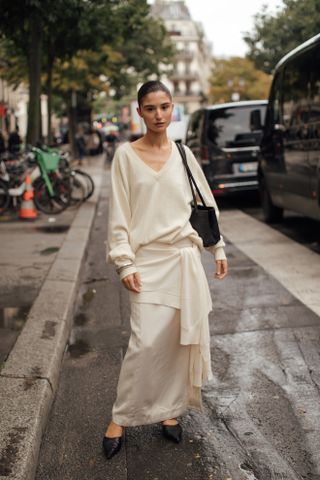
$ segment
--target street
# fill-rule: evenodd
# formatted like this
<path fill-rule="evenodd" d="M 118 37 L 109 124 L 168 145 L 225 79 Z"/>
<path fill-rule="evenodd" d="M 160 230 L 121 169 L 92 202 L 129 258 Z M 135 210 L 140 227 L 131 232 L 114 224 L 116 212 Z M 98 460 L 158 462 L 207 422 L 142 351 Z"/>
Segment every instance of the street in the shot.
<path fill-rule="evenodd" d="M 211 255 L 204 253 L 203 260 L 211 289 L 214 307 L 210 317 L 210 324 L 214 380 L 204 387 L 205 414 L 191 410 L 179 419 L 184 429 L 184 441 L 176 446 L 163 440 L 159 425 L 126 428 L 125 447 L 111 462 L 104 459 L 101 443 L 115 397 L 118 374 L 129 336 L 129 307 L 127 293 L 120 283 L 113 267 L 105 264 L 104 241 L 106 237 L 108 190 L 107 186 L 102 192 L 89 242 L 88 255 L 79 290 L 73 326 L 63 361 L 58 390 L 42 443 L 36 476 L 36 480 L 73 479 L 114 479 L 145 480 L 161 478 L 171 480 L 189 479 L 240 480 L 299 479 L 316 480 L 320 478 L 319 408 L 319 316 L 310 308 L 299 300 L 272 275 L 263 266 L 255 262 L 229 241 L 228 235 L 237 234 L 232 229 L 239 210 L 232 208 L 221 210 L 222 229 L 226 234 L 230 273 L 226 280 L 220 283 L 213 278 L 213 263 Z M 301 246 L 304 258 L 290 258 L 291 264 L 298 260 L 308 268 L 311 258 L 318 266 L 318 254 Z M 252 219 L 262 240 L 266 225 L 248 216 Z M 287 238 L 286 242 L 289 259 L 291 248 L 295 249 L 296 242 Z M 109 170 L 104 181 L 109 182 Z M 273 252 L 269 245 L 270 259 Z"/>
<path fill-rule="evenodd" d="M 320 480 L 320 77 L 320 0 L 297 1 L 211 2 L 192 0 L 141 0 L 96 2 L 85 0 L 3 2 L 0 17 L 0 366 L 0 480 Z M 197 244 L 212 246 L 201 251 L 202 270 Z"/>

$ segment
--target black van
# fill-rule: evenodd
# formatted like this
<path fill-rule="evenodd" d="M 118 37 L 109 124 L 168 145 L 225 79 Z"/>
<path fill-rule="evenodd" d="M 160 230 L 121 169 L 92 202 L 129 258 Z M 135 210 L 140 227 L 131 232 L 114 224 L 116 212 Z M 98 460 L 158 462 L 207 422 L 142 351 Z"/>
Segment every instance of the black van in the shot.
<path fill-rule="evenodd" d="M 260 121 L 259 128 L 254 130 L 250 122 L 252 111 L 259 111 L 260 119 L 264 117 L 267 103 L 266 99 L 256 101 L 243 101 L 213 105 L 196 111 L 190 116 L 186 138 L 186 144 L 190 148 L 201 165 L 214 194 L 219 195 L 225 195 L 233 192 L 258 189 L 257 168 L 257 162 L 259 147 L 262 135 L 262 126 Z"/>
<path fill-rule="evenodd" d="M 259 160 L 258 174 L 264 217 L 267 222 L 280 221 L 284 209 L 289 209 L 300 213 L 313 219 L 320 220 L 320 33 L 285 56 L 276 66 L 267 109 L 265 127 L 261 145 L 261 152 Z M 251 120 L 256 129 L 260 127 L 259 112 L 253 112 Z"/>

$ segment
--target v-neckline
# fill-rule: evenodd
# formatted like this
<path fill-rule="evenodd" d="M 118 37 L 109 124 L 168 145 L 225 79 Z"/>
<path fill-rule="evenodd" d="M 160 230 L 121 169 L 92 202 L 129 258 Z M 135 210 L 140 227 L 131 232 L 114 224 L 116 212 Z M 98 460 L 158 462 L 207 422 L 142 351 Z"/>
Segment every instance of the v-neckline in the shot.
<path fill-rule="evenodd" d="M 174 142 L 170 139 L 171 145 L 171 151 L 169 156 L 165 163 L 163 164 L 162 168 L 158 171 L 149 166 L 139 155 L 129 141 L 128 144 L 131 150 L 139 161 L 148 171 L 156 176 L 158 176 L 163 173 L 163 171 L 167 169 L 168 167 L 169 162 L 170 164 L 174 153 Z"/>

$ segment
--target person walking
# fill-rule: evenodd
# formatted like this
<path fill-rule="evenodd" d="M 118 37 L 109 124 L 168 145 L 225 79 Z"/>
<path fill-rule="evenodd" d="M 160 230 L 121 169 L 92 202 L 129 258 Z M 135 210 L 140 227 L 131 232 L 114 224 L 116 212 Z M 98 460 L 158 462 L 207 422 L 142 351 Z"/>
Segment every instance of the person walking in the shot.
<path fill-rule="evenodd" d="M 77 133 L 76 133 L 75 137 L 75 141 L 77 152 L 77 156 L 79 160 L 79 165 L 82 165 L 83 159 L 87 152 L 84 131 L 82 127 L 78 127 Z"/>
<path fill-rule="evenodd" d="M 183 162 L 176 143 L 168 139 L 167 130 L 171 120 L 173 105 L 171 93 L 165 85 L 158 81 L 149 81 L 142 85 L 138 92 L 138 112 L 146 127 L 146 135 L 131 143 L 127 142 L 117 148 L 111 168 L 111 190 L 107 241 L 107 262 L 114 262 L 122 284 L 129 290 L 131 335 L 119 376 L 116 399 L 112 409 L 112 419 L 104 435 L 102 444 L 105 455 L 109 460 L 120 450 L 125 427 L 161 423 L 163 435 L 168 439 L 178 443 L 182 440 L 182 428 L 177 419 L 190 407 L 203 411 L 201 388 L 204 382 L 212 378 L 208 314 L 212 309 L 211 295 L 201 260 L 203 241 L 189 221 L 193 197 Z M 217 217 L 219 212 L 214 198 L 201 168 L 190 150 L 185 146 L 188 164 L 207 205 L 214 207 Z M 225 244 L 222 235 L 217 244 L 206 248 L 215 255 L 216 268 L 215 277 L 221 281 L 227 274 L 227 262 L 224 250 Z"/>

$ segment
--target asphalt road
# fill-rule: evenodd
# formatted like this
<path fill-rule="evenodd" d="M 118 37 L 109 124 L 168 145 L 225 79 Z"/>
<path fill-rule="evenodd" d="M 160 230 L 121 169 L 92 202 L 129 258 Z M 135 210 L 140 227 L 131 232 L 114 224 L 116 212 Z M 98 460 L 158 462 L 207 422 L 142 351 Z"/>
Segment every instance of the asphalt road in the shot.
<path fill-rule="evenodd" d="M 176 446 L 162 438 L 159 424 L 126 429 L 125 447 L 110 462 L 104 458 L 101 447 L 101 440 L 110 417 L 121 361 L 124 355 L 129 336 L 129 304 L 126 290 L 121 286 L 112 266 L 105 264 L 104 241 L 106 237 L 108 190 L 108 186 L 103 191 L 91 236 L 89 251 L 72 332 L 62 366 L 59 389 L 42 443 L 36 480 L 190 480 L 301 480 L 320 480 L 319 440 L 320 414 L 319 391 L 320 368 L 318 347 L 320 338 L 319 317 L 294 297 L 276 280 L 229 242 L 227 248 L 230 267 L 229 277 L 222 282 L 215 280 L 212 257 L 205 252 L 203 259 L 213 297 L 214 309 L 210 316 L 212 355 L 214 379 L 204 387 L 205 413 L 201 414 L 191 410 L 180 419 L 184 429 L 184 441 Z"/>

